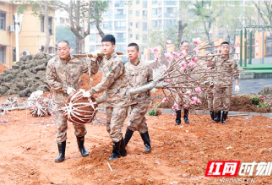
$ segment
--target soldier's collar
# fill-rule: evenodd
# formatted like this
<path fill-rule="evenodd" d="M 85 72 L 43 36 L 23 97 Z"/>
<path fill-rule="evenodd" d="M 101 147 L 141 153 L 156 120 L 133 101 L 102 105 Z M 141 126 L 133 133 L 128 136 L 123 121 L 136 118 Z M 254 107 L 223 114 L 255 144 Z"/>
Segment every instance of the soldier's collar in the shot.
<path fill-rule="evenodd" d="M 112 57 L 116 55 L 116 54 L 115 50 L 110 56 L 105 55 L 105 56 L 107 60 L 111 59 Z"/>
<path fill-rule="evenodd" d="M 140 63 L 140 59 L 139 59 L 136 64 L 134 62 L 130 61 L 131 64 L 135 66 L 138 66 Z"/>
<path fill-rule="evenodd" d="M 74 57 L 70 55 L 69 55 L 67 59 L 63 60 L 64 59 L 59 59 L 62 61 L 66 63 L 67 63 Z"/>

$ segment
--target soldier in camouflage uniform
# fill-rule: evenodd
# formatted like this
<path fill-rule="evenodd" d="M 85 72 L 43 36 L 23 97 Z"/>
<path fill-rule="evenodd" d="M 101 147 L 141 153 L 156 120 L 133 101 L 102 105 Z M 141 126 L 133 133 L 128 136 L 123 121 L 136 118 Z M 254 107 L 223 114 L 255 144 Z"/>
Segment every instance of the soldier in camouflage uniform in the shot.
<path fill-rule="evenodd" d="M 235 87 L 235 91 L 239 91 L 239 72 L 237 64 L 237 61 L 234 59 L 229 57 L 229 53 L 230 47 L 228 42 L 222 42 L 221 45 L 221 55 L 213 59 L 212 62 L 211 66 L 215 74 L 215 77 L 213 81 L 214 85 L 214 89 L 213 94 L 214 95 L 213 106 L 215 113 L 214 119 L 216 122 L 220 122 L 221 116 L 221 108 L 222 110 L 222 123 L 225 124 L 228 113 L 230 106 L 230 104 L 232 93 L 233 77 L 235 77 L 236 86 Z"/>
<path fill-rule="evenodd" d="M 214 97 L 213 92 L 213 80 L 211 76 L 210 76 L 212 74 L 214 73 L 209 72 L 208 79 L 208 80 L 210 83 L 209 90 L 208 88 L 206 92 L 207 96 L 208 108 L 210 112 L 211 120 L 214 121 L 214 116 L 213 101 Z M 212 58 L 213 57 L 209 57 L 205 59 L 207 60 L 207 66 L 211 67 L 209 66 L 211 66 Z"/>
<path fill-rule="evenodd" d="M 140 134 L 145 146 L 145 150 L 142 152 L 148 153 L 151 151 L 150 136 L 149 138 L 148 128 L 146 122 L 145 113 L 146 115 L 151 100 L 150 91 L 149 91 L 134 95 L 132 98 L 132 102 L 134 103 L 131 107 L 130 120 L 126 131 L 125 138 L 125 145 L 126 147 L 134 132 L 134 131 L 138 131 Z M 153 77 L 152 70 L 149 66 L 145 65 L 144 62 L 139 59 L 140 52 L 139 51 L 139 47 L 136 43 L 132 43 L 128 45 L 127 51 L 130 62 L 126 63 L 125 67 L 126 75 L 130 87 L 136 88 L 145 85 L 150 82 L 153 81 Z"/>
<path fill-rule="evenodd" d="M 105 35 L 102 40 L 102 44 L 103 52 L 105 55 L 101 63 L 103 71 L 102 81 L 90 90 L 90 94 L 98 93 L 104 91 L 104 98 L 106 102 L 105 104 L 107 120 L 107 124 L 106 128 L 113 142 L 113 150 L 109 161 L 119 158 L 122 156 L 126 156 L 126 152 L 124 142 L 122 135 L 122 130 L 123 124 L 127 116 L 127 110 L 129 104 L 126 97 L 126 93 L 129 86 L 127 86 L 127 81 L 125 78 L 125 69 L 124 64 L 122 60 L 115 52 L 115 39 L 113 35 Z"/>
<path fill-rule="evenodd" d="M 180 109 L 176 110 L 176 123 L 174 124 L 179 125 L 181 124 L 181 108 L 184 103 L 182 99 L 178 93 L 174 93 L 175 100 L 180 107 Z M 182 41 L 180 44 L 180 49 L 181 51 L 185 51 L 187 55 L 189 53 L 189 45 L 188 41 Z M 189 124 L 189 110 L 185 108 L 184 109 L 184 122 L 187 124 Z M 186 73 L 183 70 L 179 72 L 184 73 Z M 186 57 L 190 57 L 188 56 L 187 56 L 184 58 L 184 62 Z M 185 79 L 184 79 L 184 81 L 189 81 Z M 183 90 L 184 92 L 182 93 L 185 93 L 185 90 Z M 178 90 L 181 91 L 182 91 L 182 89 Z M 184 76 L 183 78 L 185 78 Z"/>
<path fill-rule="evenodd" d="M 61 108 L 69 94 L 76 90 L 79 86 L 78 80 L 81 75 L 88 72 L 88 64 L 85 62 L 70 55 L 70 47 L 68 41 L 63 40 L 58 43 L 58 55 L 50 60 L 49 61 L 47 66 L 46 73 L 47 81 L 49 85 L 53 90 L 53 104 L 54 102 L 53 111 L 53 119 L 56 125 L 56 142 L 58 143 L 59 157 L 54 162 L 60 162 L 64 161 L 65 157 L 65 152 L 67 136 L 67 119 L 63 116 L 63 112 Z M 84 144 L 84 137 L 87 132 L 84 124 L 79 124 L 73 123 L 79 149 L 83 157 L 90 155 L 85 149 Z M 96 58 L 92 58 L 91 64 L 92 74 L 97 73 L 99 66 Z"/>

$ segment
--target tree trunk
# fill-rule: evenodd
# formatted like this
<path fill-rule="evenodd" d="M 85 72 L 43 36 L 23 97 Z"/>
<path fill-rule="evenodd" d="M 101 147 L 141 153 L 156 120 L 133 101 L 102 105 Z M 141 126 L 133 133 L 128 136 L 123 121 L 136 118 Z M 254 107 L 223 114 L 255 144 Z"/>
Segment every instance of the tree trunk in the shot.
<path fill-rule="evenodd" d="M 183 24 L 182 23 L 181 19 L 179 22 L 179 33 L 178 37 L 179 45 L 181 43 L 184 31 L 183 33 L 183 31 L 187 26 L 188 24 L 187 23 Z"/>
<path fill-rule="evenodd" d="M 46 36 L 46 40 L 44 48 L 44 53 L 48 53 L 50 41 L 50 36 L 48 24 L 49 23 L 48 10 L 48 2 L 46 1 L 44 1 L 44 28 Z"/>

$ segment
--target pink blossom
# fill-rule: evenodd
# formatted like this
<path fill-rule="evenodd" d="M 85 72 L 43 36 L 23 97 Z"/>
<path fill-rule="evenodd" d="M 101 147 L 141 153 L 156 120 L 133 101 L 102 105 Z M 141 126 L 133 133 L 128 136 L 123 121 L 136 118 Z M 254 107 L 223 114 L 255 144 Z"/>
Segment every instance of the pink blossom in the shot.
<path fill-rule="evenodd" d="M 191 95 L 191 91 L 189 90 L 187 90 L 185 94 L 190 95 Z"/>
<path fill-rule="evenodd" d="M 184 106 L 184 108 L 188 109 L 189 107 L 189 105 L 187 104 L 182 105 Z"/>
<path fill-rule="evenodd" d="M 192 97 L 191 100 L 190 104 L 191 103 L 192 104 L 196 104 L 198 98 L 196 97 Z"/>
<path fill-rule="evenodd" d="M 188 67 L 187 66 L 185 62 L 183 62 L 185 61 L 181 62 L 181 66 L 184 68 Z"/>
<path fill-rule="evenodd" d="M 151 52 L 152 54 L 153 50 L 152 48 L 148 48 L 149 52 Z"/>
<path fill-rule="evenodd" d="M 172 109 L 178 110 L 179 106 L 177 103 L 174 103 L 173 107 L 172 105 Z"/>
<path fill-rule="evenodd" d="M 16 97 L 14 97 L 14 101 L 15 101 L 19 98 Z"/>
<path fill-rule="evenodd" d="M 194 38 L 192 39 L 194 44 L 197 45 L 199 45 L 201 42 L 200 38 Z"/>
<path fill-rule="evenodd" d="M 169 100 L 166 96 L 162 101 L 163 103 L 167 103 Z"/>
<path fill-rule="evenodd" d="M 189 64 L 187 64 L 191 67 L 194 67 L 196 64 L 193 62 L 189 62 Z"/>
<path fill-rule="evenodd" d="M 171 44 L 171 40 L 167 40 L 166 43 L 167 45 Z"/>
<path fill-rule="evenodd" d="M 8 121 L 9 120 L 3 119 L 3 123 L 7 123 Z"/>
<path fill-rule="evenodd" d="M 174 52 L 173 51 L 173 55 L 176 60 L 180 59 L 179 58 L 179 57 L 178 53 Z"/>
<path fill-rule="evenodd" d="M 187 55 L 184 49 L 180 54 L 180 55 L 182 58 L 186 56 Z"/>
<path fill-rule="evenodd" d="M 167 69 L 166 65 L 161 65 L 160 68 L 160 70 L 165 72 Z"/>
<path fill-rule="evenodd" d="M 170 53 L 166 53 L 165 56 L 167 60 L 172 60 L 173 58 L 173 57 Z"/>
<path fill-rule="evenodd" d="M 168 79 L 165 79 L 164 82 L 169 83 L 173 82 L 172 81 Z"/>
<path fill-rule="evenodd" d="M 196 93 L 200 93 L 201 92 L 201 88 L 200 87 L 196 87 L 195 90 Z"/>
<path fill-rule="evenodd" d="M 192 60 L 193 62 L 197 63 L 198 62 L 198 58 L 197 57 L 193 57 Z"/>
<path fill-rule="evenodd" d="M 182 90 L 181 92 L 180 90 L 179 95 L 183 96 Z"/>
<path fill-rule="evenodd" d="M 153 51 L 155 53 L 157 53 L 159 51 L 158 48 L 154 48 Z"/>
<path fill-rule="evenodd" d="M 201 105 L 202 103 L 200 99 L 197 99 L 196 102 L 198 105 Z"/>
<path fill-rule="evenodd" d="M 193 51 L 193 52 L 198 53 L 199 52 L 198 48 L 194 48 Z"/>

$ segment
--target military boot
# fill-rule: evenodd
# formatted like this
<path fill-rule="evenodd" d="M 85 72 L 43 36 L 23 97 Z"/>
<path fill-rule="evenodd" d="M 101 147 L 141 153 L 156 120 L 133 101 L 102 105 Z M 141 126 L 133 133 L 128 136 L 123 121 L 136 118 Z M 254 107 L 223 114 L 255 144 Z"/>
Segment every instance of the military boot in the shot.
<path fill-rule="evenodd" d="M 187 124 L 189 124 L 189 117 L 188 119 L 189 114 L 189 110 L 188 109 L 184 109 L 184 122 Z"/>
<path fill-rule="evenodd" d="M 113 142 L 113 148 L 111 156 L 108 160 L 109 161 L 117 159 L 121 157 L 121 153 L 120 149 L 121 145 L 121 140 L 117 142 Z"/>
<path fill-rule="evenodd" d="M 176 110 L 176 121 L 175 125 L 180 125 L 181 123 L 181 110 Z"/>
<path fill-rule="evenodd" d="M 66 140 L 60 143 L 58 143 L 58 145 L 59 157 L 55 159 L 55 162 L 58 163 L 63 162 L 65 159 L 65 154 L 66 144 Z"/>
<path fill-rule="evenodd" d="M 221 111 L 217 111 L 219 112 L 215 112 L 214 119 L 214 121 L 218 123 L 219 122 L 220 122 L 221 115 Z"/>
<path fill-rule="evenodd" d="M 84 146 L 84 136 L 82 137 L 77 137 L 77 142 L 79 150 L 82 156 L 85 157 L 89 155 L 88 150 L 87 152 Z"/>
<path fill-rule="evenodd" d="M 140 134 L 143 141 L 144 141 L 145 149 L 143 152 L 146 153 L 150 153 L 151 152 L 151 148 L 150 139 L 148 131 L 143 134 Z"/>
<path fill-rule="evenodd" d="M 228 113 L 228 111 L 224 112 L 226 111 L 223 111 L 222 118 L 222 124 L 225 124 L 226 122 L 227 117 Z"/>

